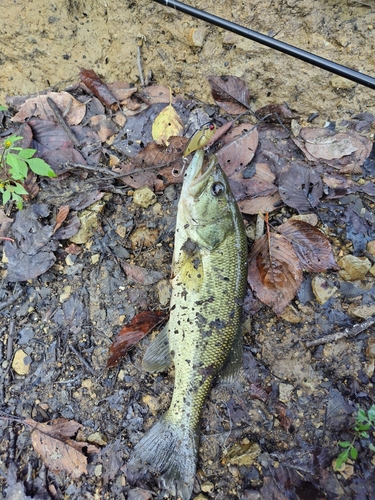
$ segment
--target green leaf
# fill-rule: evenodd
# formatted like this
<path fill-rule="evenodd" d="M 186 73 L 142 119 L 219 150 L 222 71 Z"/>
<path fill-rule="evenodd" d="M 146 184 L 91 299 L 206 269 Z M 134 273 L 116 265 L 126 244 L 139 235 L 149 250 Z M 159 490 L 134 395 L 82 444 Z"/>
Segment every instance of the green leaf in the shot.
<path fill-rule="evenodd" d="M 368 438 L 370 437 L 368 432 L 362 431 L 364 432 L 360 432 L 359 434 L 361 438 L 369 439 Z"/>
<path fill-rule="evenodd" d="M 343 448 L 347 448 L 351 446 L 351 442 L 347 441 L 343 442 L 338 442 L 338 445 Z"/>
<path fill-rule="evenodd" d="M 27 160 L 26 160 L 31 170 L 35 173 L 42 176 L 55 177 L 57 177 L 55 173 L 51 168 L 44 160 L 37 158 L 32 158 Z"/>
<path fill-rule="evenodd" d="M 9 109 L 7 107 L 0 105 L 0 111 L 3 111 Z"/>
<path fill-rule="evenodd" d="M 358 451 L 353 445 L 350 449 L 350 457 L 354 460 L 356 460 L 358 455 Z"/>
<path fill-rule="evenodd" d="M 27 177 L 27 173 L 28 169 L 26 162 L 18 157 L 19 156 L 12 153 L 8 153 L 6 156 L 6 161 L 10 167 L 11 167 L 10 172 L 13 178 L 13 179 L 18 180 Z"/>
<path fill-rule="evenodd" d="M 372 405 L 368 411 L 368 417 L 369 419 L 375 427 L 375 405 Z"/>
<path fill-rule="evenodd" d="M 335 470 L 336 470 L 340 469 L 343 464 L 348 460 L 349 454 L 349 449 L 348 449 L 343 452 L 339 454 L 336 460 L 335 465 Z"/>
<path fill-rule="evenodd" d="M 357 422 L 362 422 L 367 421 L 367 416 L 365 410 L 360 409 L 359 408 L 358 413 L 356 418 Z"/>
<path fill-rule="evenodd" d="M 2 200 L 3 205 L 5 205 L 10 199 L 11 195 L 10 191 L 6 189 L 3 193 Z"/>
<path fill-rule="evenodd" d="M 366 431 L 370 429 L 371 425 L 368 423 L 364 424 L 359 424 L 355 425 L 355 430 L 359 432 L 364 431 Z"/>
<path fill-rule="evenodd" d="M 31 148 L 24 149 L 20 148 L 20 152 L 18 153 L 18 157 L 24 159 L 29 159 L 33 157 L 36 152 L 36 150 L 34 149 L 29 149 Z M 15 147 L 14 149 L 16 149 Z"/>
<path fill-rule="evenodd" d="M 16 184 L 14 188 L 14 192 L 21 195 L 26 195 L 30 194 L 28 192 L 21 184 L 17 183 Z"/>
<path fill-rule="evenodd" d="M 375 452 L 375 446 L 371 443 L 369 443 L 369 446 L 368 446 L 371 451 Z"/>
<path fill-rule="evenodd" d="M 19 210 L 22 210 L 23 206 L 23 201 L 21 197 L 17 194 L 13 192 L 12 194 L 12 198 L 16 203 L 16 205 Z"/>

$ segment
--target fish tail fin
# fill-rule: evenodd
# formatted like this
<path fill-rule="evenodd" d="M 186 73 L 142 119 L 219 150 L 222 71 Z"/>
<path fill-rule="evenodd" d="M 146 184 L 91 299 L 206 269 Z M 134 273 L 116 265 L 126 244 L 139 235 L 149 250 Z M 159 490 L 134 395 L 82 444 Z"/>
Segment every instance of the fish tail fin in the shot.
<path fill-rule="evenodd" d="M 126 475 L 130 484 L 134 484 L 140 479 L 145 478 L 150 475 L 156 475 L 159 487 L 166 489 L 171 496 L 179 496 L 183 500 L 189 500 L 192 493 L 196 468 L 198 443 L 198 436 L 196 432 L 188 430 L 177 424 L 170 422 L 164 415 L 147 433 L 135 447 L 126 467 Z"/>

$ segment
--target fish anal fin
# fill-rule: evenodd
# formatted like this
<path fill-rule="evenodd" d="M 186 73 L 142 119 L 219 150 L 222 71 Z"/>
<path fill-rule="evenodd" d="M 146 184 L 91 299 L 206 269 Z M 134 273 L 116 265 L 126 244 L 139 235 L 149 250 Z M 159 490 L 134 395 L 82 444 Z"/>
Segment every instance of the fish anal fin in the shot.
<path fill-rule="evenodd" d="M 168 336 L 168 322 L 151 343 L 147 349 L 142 362 L 142 367 L 145 371 L 152 372 L 156 372 L 166 370 L 172 362 L 172 358 L 170 352 Z"/>

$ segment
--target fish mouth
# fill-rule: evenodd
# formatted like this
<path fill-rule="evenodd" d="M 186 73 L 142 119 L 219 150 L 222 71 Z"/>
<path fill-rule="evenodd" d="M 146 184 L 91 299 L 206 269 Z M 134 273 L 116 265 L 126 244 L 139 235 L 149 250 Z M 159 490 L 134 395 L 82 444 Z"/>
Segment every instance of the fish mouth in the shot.
<path fill-rule="evenodd" d="M 189 194 L 195 198 L 199 197 L 199 196 L 204 189 L 206 185 L 207 181 L 213 170 L 215 166 L 217 161 L 216 156 L 211 156 L 208 162 L 204 162 L 204 150 L 198 150 L 195 155 L 188 168 L 186 175 L 185 182 L 187 182 L 188 190 Z"/>

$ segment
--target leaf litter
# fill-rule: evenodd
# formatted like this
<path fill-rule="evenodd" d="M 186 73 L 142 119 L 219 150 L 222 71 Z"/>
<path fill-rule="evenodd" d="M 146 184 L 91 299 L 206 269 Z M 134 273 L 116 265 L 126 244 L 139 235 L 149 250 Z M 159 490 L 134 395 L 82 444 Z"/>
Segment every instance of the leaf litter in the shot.
<path fill-rule="evenodd" d="M 208 77 L 217 109 L 181 96 L 171 96 L 169 88 L 155 85 L 138 90 L 126 82 L 107 84 L 91 70 L 81 70 L 81 83 L 52 96 L 68 126 L 68 130 L 52 113 L 41 114 L 48 96 L 11 99 L 27 118 L 16 133 L 25 136 L 22 147 L 34 147 L 59 175 L 59 179 L 38 180 L 40 190 L 33 188 L 35 201 L 11 219 L 4 214 L 0 220 L 1 233 L 14 240 L 4 242 L 6 281 L 1 292 L 6 296 L 18 285 L 29 291 L 15 316 L 28 324 L 35 315 L 49 319 L 34 334 L 41 344 L 48 335 L 47 363 L 36 364 L 43 354 L 38 341 L 27 346 L 32 365 L 30 375 L 16 384 L 27 398 L 37 399 L 52 382 L 72 408 L 55 402 L 44 392 L 44 401 L 35 405 L 37 417 L 46 423 L 55 414 L 66 416 L 67 428 L 82 426 L 73 419 L 78 414 L 87 428 L 100 426 L 112 439 L 93 465 L 85 457 L 90 445 L 72 440 L 72 429 L 65 437 L 44 432 L 57 424 L 35 423 L 31 441 L 37 453 L 51 471 L 62 471 L 94 478 L 103 467 L 103 486 L 119 492 L 110 482 L 121 472 L 122 461 L 155 414 L 165 406 L 172 381 L 149 375 L 140 380 L 139 367 L 145 341 L 129 351 L 167 316 L 156 310 L 166 290 L 174 231 L 174 220 L 185 147 L 196 130 L 214 122 L 218 131 L 205 147 L 216 153 L 227 175 L 246 222 L 249 241 L 254 241 L 254 216 L 266 218 L 266 232 L 255 241 L 249 254 L 249 291 L 275 312 L 279 318 L 258 303 L 252 329 L 245 331 L 245 377 L 251 368 L 251 387 L 244 382 L 229 402 L 227 388 L 215 387 L 204 411 L 201 459 L 203 479 L 197 478 L 197 494 L 207 478 L 218 491 L 239 491 L 244 499 L 256 487 L 265 498 L 285 498 L 309 490 L 314 496 L 344 492 L 349 499 L 355 483 L 344 483 L 322 456 L 333 458 L 332 445 L 341 439 L 342 425 L 336 420 L 322 433 L 325 406 L 334 384 L 343 402 L 355 395 L 359 403 L 369 398 L 366 382 L 373 379 L 371 359 L 362 358 L 359 349 L 348 354 L 345 342 L 317 348 L 311 357 L 302 340 L 352 324 L 351 312 L 340 301 L 339 294 L 353 302 L 373 300 L 371 293 L 354 286 L 351 293 L 337 274 L 336 258 L 339 252 L 368 252 L 367 247 L 375 238 L 374 220 L 369 207 L 373 207 L 374 185 L 371 175 L 372 142 L 358 131 L 369 131 L 374 118 L 368 113 L 338 127 L 321 129 L 296 125 L 299 116 L 283 104 L 268 105 L 251 112 L 251 92 L 239 77 Z M 215 469 L 219 444 L 234 449 L 249 431 L 262 448 L 256 467 L 236 466 L 236 475 Z M 106 210 L 97 217 L 96 233 L 84 245 L 69 242 L 79 228 L 78 213 L 104 197 Z M 314 299 L 309 273 L 324 273 L 326 286 L 339 289 L 324 305 Z M 157 193 L 157 200 L 149 209 L 141 209 L 131 202 L 134 190 L 147 186 Z M 29 419 L 31 411 L 10 393 L 4 396 L 8 409 Z M 171 137 L 156 120 L 164 109 L 173 130 Z M 128 495 L 151 495 L 147 484 L 134 489 L 125 486 Z M 297 211 L 301 217 L 315 215 L 319 227 L 291 218 Z M 137 228 L 155 237 L 145 246 L 136 234 Z M 85 118 L 67 118 L 74 108 L 87 110 Z M 308 300 L 299 303 L 295 296 L 306 283 Z M 366 453 L 361 459 L 366 475 L 374 469 Z M 117 366 L 116 385 L 111 380 L 113 371 L 103 372 L 105 366 Z M 124 418 L 125 439 L 117 438 Z M 373 281 L 369 273 L 362 283 L 368 288 Z M 55 368 L 42 380 L 48 363 Z M 368 336 L 364 335 L 358 346 L 367 346 Z M 56 362 L 56 348 L 60 355 L 65 363 Z M 116 330 L 121 330 L 114 343 L 110 342 Z M 157 132 L 156 141 L 152 132 L 155 119 Z M 298 433 L 299 445 L 295 445 L 293 433 Z M 92 373 L 100 373 L 101 379 L 93 380 Z M 274 460 L 281 464 L 275 473 Z M 266 426 L 274 418 L 277 425 Z M 100 396 L 100 406 L 93 403 Z M 238 423 L 231 429 L 230 420 Z"/>

